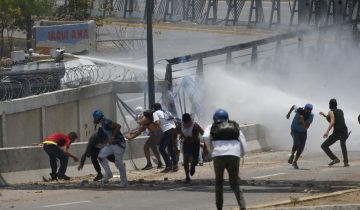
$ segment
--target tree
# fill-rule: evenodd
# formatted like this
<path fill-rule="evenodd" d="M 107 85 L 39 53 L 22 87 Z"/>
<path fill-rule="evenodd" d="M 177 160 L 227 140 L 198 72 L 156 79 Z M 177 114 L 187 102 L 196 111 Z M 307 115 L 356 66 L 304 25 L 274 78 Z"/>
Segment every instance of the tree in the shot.
<path fill-rule="evenodd" d="M 65 1 L 64 5 L 59 7 L 56 12 L 56 16 L 59 18 L 65 19 L 82 20 L 88 19 L 90 16 L 91 9 L 93 6 L 94 0 L 69 0 Z"/>
<path fill-rule="evenodd" d="M 4 56 L 5 45 L 4 34 L 5 30 L 11 30 L 17 27 L 15 24 L 16 20 L 20 15 L 20 10 L 16 6 L 12 0 L 1 0 L 0 3 L 0 57 Z"/>

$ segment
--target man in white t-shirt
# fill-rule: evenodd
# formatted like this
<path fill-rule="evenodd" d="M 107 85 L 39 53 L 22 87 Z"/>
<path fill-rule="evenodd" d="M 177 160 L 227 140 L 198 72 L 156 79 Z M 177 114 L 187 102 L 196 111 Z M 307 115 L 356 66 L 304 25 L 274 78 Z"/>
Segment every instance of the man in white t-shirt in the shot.
<path fill-rule="evenodd" d="M 173 139 L 174 138 L 175 126 L 174 118 L 173 117 L 170 113 L 163 111 L 161 106 L 159 103 L 155 103 L 152 107 L 155 112 L 153 114 L 153 121 L 157 126 L 161 128 L 162 132 L 161 138 L 160 140 L 159 149 L 160 153 L 162 156 L 166 165 L 165 169 L 161 172 L 166 173 L 172 171 L 176 171 L 178 170 L 176 153 L 175 147 Z M 170 159 L 171 156 L 171 161 Z"/>
<path fill-rule="evenodd" d="M 216 194 L 216 205 L 218 210 L 221 210 L 223 206 L 223 177 L 225 168 L 228 172 L 230 185 L 236 197 L 240 210 L 246 209 L 246 206 L 242 191 L 240 189 L 238 181 L 239 179 L 239 172 L 240 158 L 244 155 L 246 147 L 246 141 L 244 136 L 240 130 L 239 126 L 236 122 L 230 121 L 227 111 L 220 109 L 214 113 L 213 117 L 214 123 L 206 128 L 203 135 L 205 143 L 204 152 L 207 155 L 210 149 L 212 155 L 216 179 L 216 184 L 215 188 Z"/>

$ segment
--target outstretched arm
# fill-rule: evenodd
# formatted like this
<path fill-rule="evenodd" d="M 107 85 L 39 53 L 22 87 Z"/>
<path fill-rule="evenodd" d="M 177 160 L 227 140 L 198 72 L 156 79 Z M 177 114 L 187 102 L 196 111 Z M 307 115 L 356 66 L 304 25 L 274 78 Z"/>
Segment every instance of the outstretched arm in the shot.
<path fill-rule="evenodd" d="M 330 123 L 328 127 L 328 128 L 323 136 L 325 138 L 327 138 L 330 131 L 333 127 L 335 122 L 335 119 L 334 114 L 331 110 L 329 113 L 329 119 Z"/>

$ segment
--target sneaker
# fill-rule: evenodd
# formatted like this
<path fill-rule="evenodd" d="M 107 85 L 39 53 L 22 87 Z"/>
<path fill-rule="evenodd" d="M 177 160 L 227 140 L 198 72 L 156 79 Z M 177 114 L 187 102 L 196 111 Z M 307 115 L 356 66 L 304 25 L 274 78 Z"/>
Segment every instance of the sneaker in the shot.
<path fill-rule="evenodd" d="M 98 181 L 102 179 L 103 177 L 102 173 L 98 173 L 97 176 L 92 180 L 94 181 Z"/>
<path fill-rule="evenodd" d="M 335 164 L 340 163 L 340 160 L 339 159 L 335 159 L 331 161 L 328 165 L 331 166 Z"/>
<path fill-rule="evenodd" d="M 179 169 L 177 165 L 176 165 L 172 167 L 172 171 L 175 172 L 177 172 Z"/>
<path fill-rule="evenodd" d="M 294 168 L 295 169 L 299 169 L 298 164 L 297 166 L 297 162 L 293 162 L 292 165 Z"/>
<path fill-rule="evenodd" d="M 158 163 L 157 169 L 159 169 L 163 168 L 163 164 L 161 163 L 162 162 Z"/>
<path fill-rule="evenodd" d="M 106 173 L 104 177 L 103 175 L 103 178 L 100 180 L 102 184 L 108 183 L 109 182 L 109 178 L 110 180 L 113 176 L 112 172 L 111 174 L 107 175 Z"/>
<path fill-rule="evenodd" d="M 195 166 L 191 166 L 190 169 L 190 174 L 192 177 L 195 173 Z"/>
<path fill-rule="evenodd" d="M 127 182 L 123 182 L 121 180 L 119 187 L 121 188 L 123 188 L 127 187 Z"/>
<path fill-rule="evenodd" d="M 293 163 L 294 155 L 291 155 L 288 160 L 288 163 L 291 164 Z"/>
<path fill-rule="evenodd" d="M 191 182 L 190 176 L 189 178 L 188 176 L 185 180 L 185 184 L 190 184 Z"/>
<path fill-rule="evenodd" d="M 50 181 L 58 181 L 57 176 L 57 174 L 54 174 L 50 173 L 51 178 Z"/>
<path fill-rule="evenodd" d="M 164 167 L 166 168 L 159 173 L 167 173 L 173 170 L 172 169 L 171 167 Z"/>
<path fill-rule="evenodd" d="M 149 170 L 153 168 L 151 164 L 147 164 L 146 166 L 141 169 L 142 170 Z"/>
<path fill-rule="evenodd" d="M 66 181 L 71 179 L 69 178 L 71 177 L 69 177 L 64 174 L 65 175 L 58 175 L 57 179 L 62 180 L 66 180 Z"/>
<path fill-rule="evenodd" d="M 344 167 L 349 167 L 350 166 L 348 162 L 344 162 Z"/>

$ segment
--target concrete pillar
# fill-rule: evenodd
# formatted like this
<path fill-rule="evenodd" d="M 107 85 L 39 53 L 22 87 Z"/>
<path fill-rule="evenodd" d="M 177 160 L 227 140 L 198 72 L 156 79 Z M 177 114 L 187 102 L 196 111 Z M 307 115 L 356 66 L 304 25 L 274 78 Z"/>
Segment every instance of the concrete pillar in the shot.
<path fill-rule="evenodd" d="M 47 136 L 46 129 L 46 108 L 47 107 L 43 106 L 41 108 L 41 137 L 40 141 L 42 142 L 43 138 L 44 140 L 46 136 Z"/>
<path fill-rule="evenodd" d="M 6 114 L 4 111 L 2 114 L 1 120 L 2 118 L 2 122 L 1 126 L 2 130 L 2 136 L 1 147 L 6 147 Z"/>

